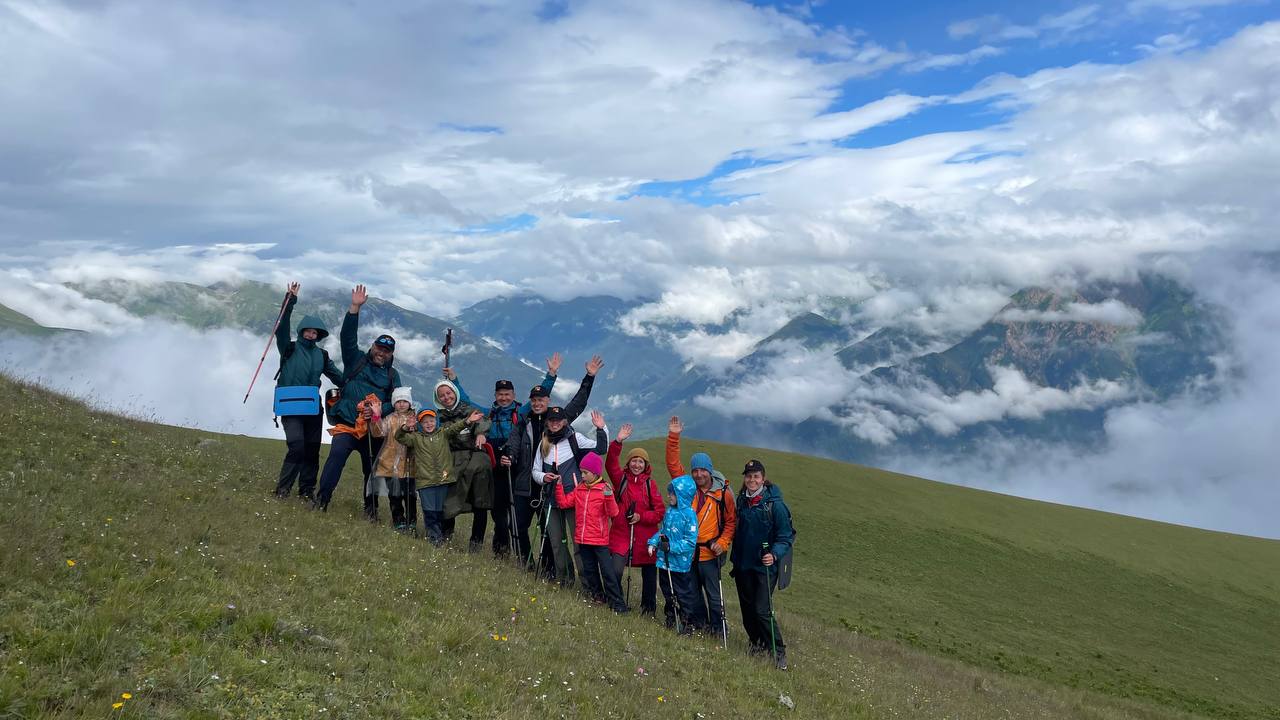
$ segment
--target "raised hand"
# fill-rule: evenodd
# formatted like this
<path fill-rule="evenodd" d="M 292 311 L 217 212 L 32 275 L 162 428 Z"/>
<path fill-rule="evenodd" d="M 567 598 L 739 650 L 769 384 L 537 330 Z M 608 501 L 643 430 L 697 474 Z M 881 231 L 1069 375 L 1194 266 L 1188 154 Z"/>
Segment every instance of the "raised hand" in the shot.
<path fill-rule="evenodd" d="M 353 314 L 358 313 L 362 305 L 366 303 L 368 298 L 366 289 L 363 284 L 359 284 L 352 290 L 351 297 L 351 306 L 349 310 Z"/>
<path fill-rule="evenodd" d="M 410 419 L 406 420 L 402 426 L 402 429 L 407 432 L 413 432 L 417 421 Z"/>
<path fill-rule="evenodd" d="M 545 361 L 549 376 L 556 377 L 563 360 L 560 352 L 556 352 Z"/>
<path fill-rule="evenodd" d="M 473 424 L 479 422 L 485 415 L 478 410 L 475 410 L 468 416 L 466 422 L 469 424 Z"/>
<path fill-rule="evenodd" d="M 594 427 L 598 429 L 605 429 L 605 419 L 602 413 L 597 410 L 591 410 L 591 421 Z"/>
<path fill-rule="evenodd" d="M 290 296 L 295 299 L 298 297 L 300 289 L 300 283 L 296 282 L 292 282 L 288 284 L 287 291 Z"/>
<path fill-rule="evenodd" d="M 604 362 L 600 356 L 594 355 L 586 364 L 587 375 L 594 377 L 603 366 Z"/>
<path fill-rule="evenodd" d="M 457 377 L 456 371 L 451 367 L 443 368 L 443 373 L 444 377 L 452 382 L 456 381 Z"/>
<path fill-rule="evenodd" d="M 619 443 L 623 442 L 630 437 L 633 431 L 633 427 L 631 423 L 624 423 L 619 429 L 615 438 Z"/>
<path fill-rule="evenodd" d="M 683 425 L 678 416 L 671 416 L 668 427 L 669 433 L 675 435 L 680 435 L 683 430 Z"/>

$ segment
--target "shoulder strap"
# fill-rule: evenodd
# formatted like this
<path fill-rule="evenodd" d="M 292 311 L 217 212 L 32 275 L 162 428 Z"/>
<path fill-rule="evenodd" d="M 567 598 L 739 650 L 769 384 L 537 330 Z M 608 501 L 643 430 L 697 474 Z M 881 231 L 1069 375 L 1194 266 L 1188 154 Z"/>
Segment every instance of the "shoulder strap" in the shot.
<path fill-rule="evenodd" d="M 577 442 L 576 437 L 577 434 L 570 425 L 566 438 L 570 446 L 575 462 L 579 462 L 583 454 Z"/>
<path fill-rule="evenodd" d="M 279 367 L 273 379 L 275 380 L 279 380 L 283 370 L 284 365 L 296 350 L 296 341 L 291 341 L 288 345 L 285 351 L 281 355 Z"/>

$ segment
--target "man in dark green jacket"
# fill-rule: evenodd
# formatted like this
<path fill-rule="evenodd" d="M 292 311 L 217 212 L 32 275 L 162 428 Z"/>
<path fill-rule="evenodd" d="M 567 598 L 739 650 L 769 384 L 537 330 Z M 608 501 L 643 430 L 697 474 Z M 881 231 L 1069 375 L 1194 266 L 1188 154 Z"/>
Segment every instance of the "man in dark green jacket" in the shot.
<path fill-rule="evenodd" d="M 294 282 L 289 285 L 286 305 L 276 329 L 276 341 L 281 360 L 280 369 L 277 375 L 277 388 L 307 386 L 320 387 L 322 374 L 337 386 L 342 382 L 341 373 L 317 343 L 329 335 L 326 325 L 314 315 L 304 316 L 299 324 L 296 341 L 290 341 L 291 314 L 298 299 L 299 283 Z M 299 497 L 312 499 L 316 482 L 323 424 L 322 414 L 319 410 L 313 415 L 284 416 L 280 419 L 286 436 L 287 450 L 280 472 L 275 494 L 281 498 L 289 496 L 297 478 Z"/>
<path fill-rule="evenodd" d="M 372 438 L 366 427 L 357 420 L 362 417 L 369 421 L 376 413 L 380 416 L 391 413 L 391 392 L 401 384 L 400 376 L 393 366 L 395 341 L 390 335 L 380 335 L 365 352 L 360 348 L 357 338 L 360 309 L 367 300 L 367 292 L 362 284 L 352 290 L 351 303 L 342 325 L 340 337 L 344 371 L 340 399 L 328 412 L 333 440 L 326 463 L 321 475 L 319 493 L 314 505 L 321 510 L 326 509 L 338 484 L 349 455 L 354 451 L 360 455 L 362 471 L 367 480 L 382 442 L 382 438 Z M 366 407 L 363 402 L 367 395 L 374 395 L 383 407 L 379 408 Z M 372 498 L 366 495 L 365 504 L 368 513 Z"/>
<path fill-rule="evenodd" d="M 779 626 L 772 611 L 772 593 L 778 582 L 778 565 L 792 550 L 795 533 L 789 509 L 783 500 L 781 491 L 767 480 L 763 464 L 758 460 L 750 460 L 743 470 L 743 487 L 737 498 L 737 526 L 730 554 L 743 620 L 753 656 L 773 651 L 776 667 L 787 670 L 786 649 Z"/>

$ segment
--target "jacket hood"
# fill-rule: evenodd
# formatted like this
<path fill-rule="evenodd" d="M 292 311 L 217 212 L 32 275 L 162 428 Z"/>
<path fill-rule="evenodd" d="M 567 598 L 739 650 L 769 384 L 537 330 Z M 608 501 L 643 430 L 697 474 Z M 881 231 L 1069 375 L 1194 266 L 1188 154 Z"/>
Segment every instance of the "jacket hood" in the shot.
<path fill-rule="evenodd" d="M 712 470 L 711 472 L 712 480 L 708 489 L 710 491 L 714 491 L 721 490 L 727 487 L 727 481 L 724 475 L 719 470 Z"/>
<path fill-rule="evenodd" d="M 673 479 L 669 485 L 668 490 L 675 493 L 678 507 L 691 507 L 696 491 L 696 484 L 690 475 L 686 474 Z"/>
<path fill-rule="evenodd" d="M 776 485 L 766 482 L 762 489 L 760 497 L 762 501 L 782 501 L 782 492 Z M 744 485 L 739 492 L 739 498 L 747 499 L 747 492 Z"/>
<path fill-rule="evenodd" d="M 432 396 L 432 402 L 435 408 L 439 410 L 454 410 L 461 404 L 461 395 L 456 385 L 447 379 L 438 381 L 433 387 Z M 455 401 L 452 406 L 446 407 L 441 404 L 438 398 L 438 389 L 442 387 L 448 387 L 455 393 Z"/>
<path fill-rule="evenodd" d="M 317 341 L 322 340 L 330 334 L 324 322 L 318 316 L 312 315 L 305 315 L 302 319 L 298 326 L 298 335 L 300 340 L 302 331 L 308 329 L 312 329 L 316 330 L 318 334 Z"/>

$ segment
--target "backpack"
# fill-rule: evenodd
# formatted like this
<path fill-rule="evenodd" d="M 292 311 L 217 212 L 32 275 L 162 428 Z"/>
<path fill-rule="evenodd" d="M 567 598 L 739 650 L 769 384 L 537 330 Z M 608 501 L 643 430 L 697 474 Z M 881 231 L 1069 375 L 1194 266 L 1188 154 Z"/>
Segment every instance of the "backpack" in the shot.
<path fill-rule="evenodd" d="M 727 482 L 721 475 L 719 478 L 723 484 L 719 498 L 712 498 L 716 503 L 718 507 L 718 531 L 715 537 L 704 543 L 699 543 L 700 546 L 711 548 L 714 543 L 722 536 L 726 522 L 726 504 L 724 497 L 726 491 L 731 492 Z M 701 508 L 695 508 L 695 515 L 698 515 L 700 526 L 701 514 Z M 707 493 L 703 493 L 703 497 L 707 497 Z"/>

